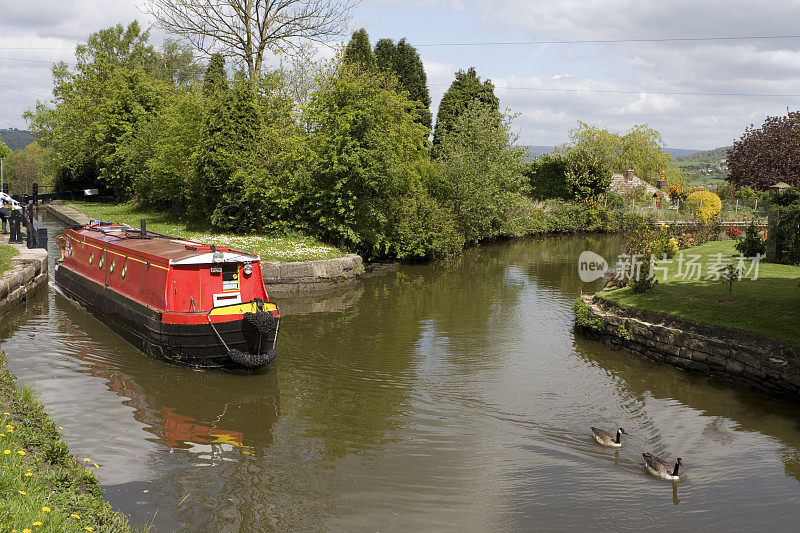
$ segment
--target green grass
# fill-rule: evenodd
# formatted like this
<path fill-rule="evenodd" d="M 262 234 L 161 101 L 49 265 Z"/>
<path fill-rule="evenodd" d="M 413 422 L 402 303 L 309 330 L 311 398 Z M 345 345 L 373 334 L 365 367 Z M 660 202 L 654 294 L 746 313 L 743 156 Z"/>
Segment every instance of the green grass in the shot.
<path fill-rule="evenodd" d="M 293 261 L 304 261 L 342 257 L 346 253 L 335 247 L 324 244 L 314 238 L 298 233 L 271 236 L 267 235 L 220 233 L 207 228 L 193 226 L 177 219 L 168 213 L 143 210 L 132 204 L 109 204 L 73 201 L 68 204 L 92 218 L 105 221 L 125 223 L 138 227 L 142 218 L 146 219 L 148 230 L 182 238 L 258 254 L 262 260 Z"/>
<path fill-rule="evenodd" d="M 19 254 L 18 253 L 17 249 L 11 246 L 5 245 L 0 245 L 0 274 L 1 274 L 10 268 L 12 258 Z"/>
<path fill-rule="evenodd" d="M 130 532 L 126 518 L 113 510 L 102 497 L 102 492 L 92 471 L 102 467 L 90 461 L 78 460 L 70 455 L 69 449 L 62 439 L 58 428 L 47 416 L 32 390 L 27 387 L 17 387 L 15 379 L 5 368 L 5 354 L 0 353 L 0 530 L 4 532 L 88 532 Z"/>
<path fill-rule="evenodd" d="M 758 278 L 754 280 L 745 275 L 741 281 L 734 281 L 731 293 L 726 283 L 707 279 L 695 280 L 677 278 L 678 258 L 674 257 L 668 267 L 666 281 L 662 281 L 663 272 L 657 272 L 658 283 L 651 293 L 635 294 L 628 287 L 600 292 L 599 296 L 605 299 L 627 307 L 670 314 L 697 323 L 718 326 L 754 333 L 800 345 L 800 267 L 767 263 L 762 261 L 759 265 Z M 732 240 L 712 241 L 704 245 L 682 251 L 685 261 L 692 255 L 700 255 L 703 278 L 714 265 L 730 263 L 737 267 L 738 255 Z M 751 262 L 745 261 L 744 265 L 746 269 L 752 266 Z M 723 260 L 718 262 L 720 253 Z"/>

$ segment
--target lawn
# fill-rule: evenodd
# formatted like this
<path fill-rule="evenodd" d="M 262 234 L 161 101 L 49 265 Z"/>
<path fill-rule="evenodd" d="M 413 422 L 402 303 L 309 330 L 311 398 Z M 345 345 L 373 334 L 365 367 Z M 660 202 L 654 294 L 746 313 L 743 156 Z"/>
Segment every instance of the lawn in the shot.
<path fill-rule="evenodd" d="M 628 288 L 607 290 L 599 293 L 600 297 L 623 306 L 670 314 L 697 323 L 720 326 L 777 338 L 800 346 L 800 267 L 759 262 L 757 279 L 751 279 L 754 273 L 753 262 L 745 261 L 740 266 L 733 240 L 722 240 L 683 250 L 683 262 L 677 256 L 667 264 L 659 265 L 666 270 L 657 271 L 656 276 L 659 282 L 650 293 L 636 294 Z M 720 280 L 706 279 L 718 267 L 725 264 L 744 267 L 742 280 L 734 281 L 731 293 L 727 284 Z M 701 279 L 688 275 L 688 259 L 701 266 Z M 684 276 L 678 276 L 679 267 Z"/>
<path fill-rule="evenodd" d="M 18 253 L 17 249 L 12 246 L 6 245 L 0 245 L 0 274 L 1 274 L 10 268 L 12 258 L 19 254 Z"/>
<path fill-rule="evenodd" d="M 335 247 L 324 244 L 314 238 L 298 233 L 279 235 L 238 234 L 217 232 L 210 229 L 187 224 L 164 212 L 147 211 L 138 208 L 132 204 L 109 204 L 73 201 L 68 204 L 92 218 L 105 221 L 125 223 L 138 227 L 142 218 L 146 219 L 148 230 L 195 241 L 222 246 L 258 254 L 262 260 L 293 261 L 304 261 L 342 257 L 346 253 Z"/>

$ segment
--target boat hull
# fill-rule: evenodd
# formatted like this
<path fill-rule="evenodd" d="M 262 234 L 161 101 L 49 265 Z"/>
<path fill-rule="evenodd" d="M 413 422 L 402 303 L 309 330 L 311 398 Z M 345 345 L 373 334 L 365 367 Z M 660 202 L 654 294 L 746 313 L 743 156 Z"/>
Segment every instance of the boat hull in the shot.
<path fill-rule="evenodd" d="M 278 330 L 279 318 L 270 319 L 266 326 L 256 327 L 252 322 L 240 317 L 233 320 L 209 322 L 197 324 L 176 324 L 163 322 L 161 313 L 128 298 L 71 270 L 62 264 L 57 264 L 55 271 L 55 281 L 60 290 L 68 297 L 79 303 L 126 340 L 149 356 L 175 363 L 205 367 L 221 367 L 236 370 L 255 370 L 265 367 L 274 360 L 276 352 L 274 348 Z"/>

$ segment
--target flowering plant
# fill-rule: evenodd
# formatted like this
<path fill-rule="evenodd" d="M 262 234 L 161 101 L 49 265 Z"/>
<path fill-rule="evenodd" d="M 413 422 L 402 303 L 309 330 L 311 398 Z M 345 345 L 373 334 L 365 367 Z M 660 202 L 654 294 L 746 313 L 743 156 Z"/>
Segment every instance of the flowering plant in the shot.
<path fill-rule="evenodd" d="M 742 232 L 742 231 L 732 226 L 730 226 L 726 228 L 725 232 L 728 237 L 732 239 L 736 239 L 741 236 Z"/>

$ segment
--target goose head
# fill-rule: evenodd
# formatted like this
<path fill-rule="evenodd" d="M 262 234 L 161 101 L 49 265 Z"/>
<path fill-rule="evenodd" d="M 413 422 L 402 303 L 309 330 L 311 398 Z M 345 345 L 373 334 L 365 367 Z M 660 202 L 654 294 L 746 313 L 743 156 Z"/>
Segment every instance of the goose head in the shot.
<path fill-rule="evenodd" d="M 620 427 L 619 429 L 618 427 L 618 432 L 625 435 L 629 435 L 628 434 L 624 429 Z"/>

